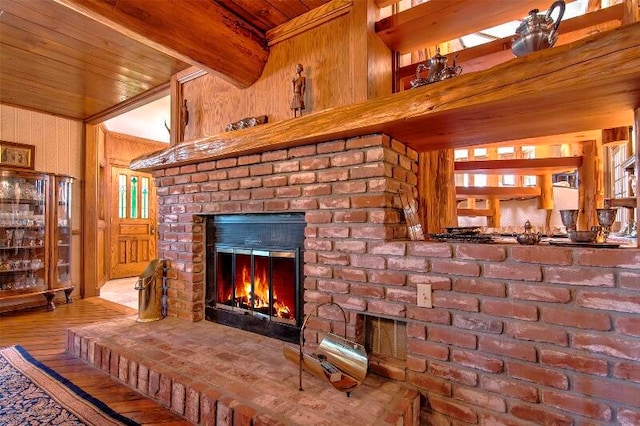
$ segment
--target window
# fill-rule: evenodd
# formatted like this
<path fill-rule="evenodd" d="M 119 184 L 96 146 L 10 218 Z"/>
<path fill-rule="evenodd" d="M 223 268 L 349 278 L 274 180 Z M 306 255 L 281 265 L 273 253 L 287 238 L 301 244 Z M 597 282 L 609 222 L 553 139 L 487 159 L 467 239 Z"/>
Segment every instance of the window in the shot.
<path fill-rule="evenodd" d="M 118 217 L 122 219 L 127 217 L 126 213 L 127 191 L 127 176 L 121 173 L 118 177 Z"/>
<path fill-rule="evenodd" d="M 132 176 L 130 180 L 131 184 L 130 198 L 131 200 L 130 206 L 131 208 L 130 218 L 134 219 L 138 217 L 138 179 L 136 176 Z"/>

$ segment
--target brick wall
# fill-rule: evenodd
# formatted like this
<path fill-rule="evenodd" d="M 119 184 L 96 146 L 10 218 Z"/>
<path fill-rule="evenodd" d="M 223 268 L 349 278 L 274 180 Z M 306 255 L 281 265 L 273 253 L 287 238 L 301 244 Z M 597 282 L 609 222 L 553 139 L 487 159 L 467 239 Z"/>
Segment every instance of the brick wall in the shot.
<path fill-rule="evenodd" d="M 385 136 L 376 135 L 183 166 L 154 172 L 160 197 L 160 255 L 170 260 L 169 314 L 192 320 L 202 320 L 205 279 L 203 262 L 204 234 L 202 214 L 304 211 L 307 224 L 305 232 L 305 313 L 309 313 L 319 302 L 334 301 L 348 311 L 348 336 L 356 338 L 362 313 L 407 321 L 409 355 L 400 377 L 418 388 L 425 395 L 429 421 L 435 424 L 520 424 L 526 422 L 554 424 L 597 423 L 640 424 L 640 251 L 635 249 L 613 250 L 497 245 L 451 244 L 407 241 L 397 194 L 399 189 L 415 191 L 417 154 Z M 310 345 L 318 341 L 317 333 L 331 330 L 342 333 L 340 315 L 328 306 L 309 322 L 306 337 Z M 434 309 L 416 307 L 416 287 L 420 283 L 432 284 Z"/>

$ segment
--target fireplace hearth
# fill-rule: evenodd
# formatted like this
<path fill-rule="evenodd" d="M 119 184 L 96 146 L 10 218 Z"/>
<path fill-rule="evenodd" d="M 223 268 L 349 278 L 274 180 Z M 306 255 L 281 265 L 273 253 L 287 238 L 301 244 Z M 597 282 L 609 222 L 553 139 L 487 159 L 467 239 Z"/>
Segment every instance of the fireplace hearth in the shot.
<path fill-rule="evenodd" d="M 298 342 L 302 318 L 302 303 L 301 266 L 305 227 L 304 214 L 256 214 L 216 215 L 207 218 L 207 295 L 205 311 L 205 318 L 211 321 L 291 342 Z"/>

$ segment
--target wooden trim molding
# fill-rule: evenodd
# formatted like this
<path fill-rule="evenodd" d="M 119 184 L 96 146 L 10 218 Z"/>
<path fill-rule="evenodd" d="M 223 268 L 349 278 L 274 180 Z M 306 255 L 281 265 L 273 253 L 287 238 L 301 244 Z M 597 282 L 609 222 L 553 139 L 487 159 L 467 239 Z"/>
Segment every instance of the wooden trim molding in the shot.
<path fill-rule="evenodd" d="M 289 21 L 271 30 L 266 33 L 267 43 L 269 47 L 312 29 L 343 15 L 349 13 L 353 4 L 352 0 L 334 0 L 312 10 Z"/>

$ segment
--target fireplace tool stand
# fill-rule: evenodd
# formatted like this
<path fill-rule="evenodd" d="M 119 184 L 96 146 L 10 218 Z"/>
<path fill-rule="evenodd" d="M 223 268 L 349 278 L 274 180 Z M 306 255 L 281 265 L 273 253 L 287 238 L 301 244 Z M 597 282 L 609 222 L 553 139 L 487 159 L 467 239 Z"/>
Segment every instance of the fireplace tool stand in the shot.
<path fill-rule="evenodd" d="M 300 339 L 298 355 L 299 375 L 299 390 L 302 391 L 302 372 L 303 368 L 309 372 L 328 381 L 336 389 L 346 392 L 347 396 L 362 383 L 367 373 L 368 365 L 368 360 L 365 348 L 361 345 L 346 339 L 346 330 L 347 324 L 346 315 L 342 307 L 334 302 L 326 302 L 316 306 L 303 322 L 300 332 Z M 342 313 L 345 329 L 344 337 L 329 332 L 323 339 L 313 355 L 303 354 L 304 338 L 304 330 L 310 317 L 317 313 L 318 309 L 326 305 L 335 305 Z M 284 345 L 285 357 L 291 360 L 295 359 L 290 346 Z"/>

